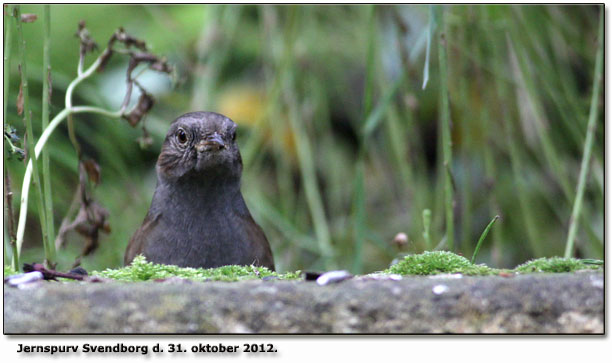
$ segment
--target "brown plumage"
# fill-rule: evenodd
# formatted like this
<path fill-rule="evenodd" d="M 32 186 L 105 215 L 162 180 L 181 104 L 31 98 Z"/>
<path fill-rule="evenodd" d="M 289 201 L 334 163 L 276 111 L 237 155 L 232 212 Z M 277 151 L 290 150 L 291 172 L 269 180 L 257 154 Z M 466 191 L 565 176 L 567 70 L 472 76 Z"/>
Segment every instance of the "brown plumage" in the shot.
<path fill-rule="evenodd" d="M 274 271 L 274 262 L 270 247 L 264 233 L 251 216 L 240 191 L 240 179 L 242 171 L 242 161 L 236 142 L 236 124 L 227 117 L 211 112 L 193 112 L 181 116 L 172 123 L 166 137 L 156 166 L 158 182 L 151 205 L 142 225 L 134 234 L 127 247 L 124 261 L 127 265 L 139 254 L 143 254 L 149 261 L 186 267 L 202 267 L 207 268 L 233 264 L 266 266 Z"/>

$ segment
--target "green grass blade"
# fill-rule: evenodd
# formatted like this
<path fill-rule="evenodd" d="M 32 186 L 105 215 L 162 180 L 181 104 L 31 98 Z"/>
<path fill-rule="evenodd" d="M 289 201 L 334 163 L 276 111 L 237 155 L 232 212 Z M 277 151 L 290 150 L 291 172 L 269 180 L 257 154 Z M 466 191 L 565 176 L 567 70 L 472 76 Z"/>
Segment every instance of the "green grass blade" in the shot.
<path fill-rule="evenodd" d="M 429 78 L 429 67 L 430 59 L 431 41 L 434 31 L 434 26 L 433 5 L 429 5 L 429 21 L 427 33 L 426 37 L 426 55 L 424 68 L 423 72 L 423 76 L 422 91 L 426 88 Z"/>
<path fill-rule="evenodd" d="M 4 127 L 6 127 L 7 117 L 8 98 L 10 87 L 10 70 L 12 50 L 11 48 L 13 29 L 11 19 L 12 9 L 12 5 L 7 5 L 4 17 L 5 36 L 4 43 L 4 106 L 3 110 L 4 122 Z M 19 255 L 16 244 L 14 231 L 9 230 L 9 224 L 11 227 L 14 223 L 5 223 L 5 231 L 8 237 L 12 253 L 12 268 L 17 271 L 19 268 Z M 7 159 L 6 154 L 3 149 L 4 173 L 5 193 L 8 193 L 8 189 L 9 177 L 7 169 L 6 171 Z M 7 212 L 12 212 L 12 208 L 8 208 Z M 12 215 L 6 218 L 15 218 Z M 9 198 L 6 194 L 5 198 Z"/>
<path fill-rule="evenodd" d="M 593 84 L 593 91 L 592 95 L 585 143 L 581 165 L 577 190 L 570 219 L 570 223 L 564 256 L 568 258 L 573 255 L 575 238 L 578 224 L 578 218 L 582 209 L 582 204 L 591 154 L 592 152 L 594 135 L 596 126 L 596 122 L 598 114 L 598 105 L 600 89 L 600 85 L 603 71 L 603 31 L 604 25 L 603 8 L 600 9 L 601 14 L 598 41 L 598 46 Z"/>
<path fill-rule="evenodd" d="M 496 220 L 500 218 L 497 214 L 490 222 L 485 229 L 481 235 L 479 239 L 473 254 L 471 261 L 471 263 L 474 263 L 476 257 L 480 249 L 482 244 L 487 236 L 491 228 L 496 221 Z"/>
<path fill-rule="evenodd" d="M 449 250 L 454 250 L 454 213 L 453 209 L 454 199 L 454 194 L 451 175 L 452 157 L 452 143 L 451 136 L 449 95 L 448 86 L 446 39 L 444 23 L 444 9 L 440 6 L 436 6 L 434 10 L 439 28 L 438 53 L 439 61 L 440 83 L 441 113 L 441 121 L 443 152 L 443 161 L 445 172 L 444 180 L 446 220 L 446 228 L 447 242 Z"/>

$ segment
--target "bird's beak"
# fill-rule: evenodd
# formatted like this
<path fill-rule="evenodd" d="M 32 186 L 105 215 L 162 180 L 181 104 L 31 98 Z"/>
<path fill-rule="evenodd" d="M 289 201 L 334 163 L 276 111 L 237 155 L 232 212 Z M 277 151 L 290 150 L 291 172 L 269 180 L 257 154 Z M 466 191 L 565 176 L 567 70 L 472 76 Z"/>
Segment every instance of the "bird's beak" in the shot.
<path fill-rule="evenodd" d="M 216 132 L 211 135 L 207 136 L 204 140 L 200 141 L 196 146 L 196 148 L 199 152 L 224 149 L 226 146 L 221 136 Z"/>

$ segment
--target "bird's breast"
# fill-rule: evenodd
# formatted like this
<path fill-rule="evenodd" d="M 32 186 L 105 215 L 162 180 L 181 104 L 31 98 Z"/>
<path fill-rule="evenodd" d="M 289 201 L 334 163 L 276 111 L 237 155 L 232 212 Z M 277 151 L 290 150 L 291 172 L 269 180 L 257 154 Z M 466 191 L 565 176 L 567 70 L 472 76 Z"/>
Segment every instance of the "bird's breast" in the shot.
<path fill-rule="evenodd" d="M 174 207 L 171 212 L 167 211 L 163 213 L 158 225 L 159 230 L 158 237 L 148 244 L 147 253 L 156 259 L 162 259 L 164 263 L 195 267 L 212 267 L 230 264 L 242 264 L 249 252 L 244 249 L 249 247 L 248 234 L 241 222 L 240 209 L 233 207 L 231 202 L 211 204 L 205 202 L 195 203 L 191 201 Z"/>

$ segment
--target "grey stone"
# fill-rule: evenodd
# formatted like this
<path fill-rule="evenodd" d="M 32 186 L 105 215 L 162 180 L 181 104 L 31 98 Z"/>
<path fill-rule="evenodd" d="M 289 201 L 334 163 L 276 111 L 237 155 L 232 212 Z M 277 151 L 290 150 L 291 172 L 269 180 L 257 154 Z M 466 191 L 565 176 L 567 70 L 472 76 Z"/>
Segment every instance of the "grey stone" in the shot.
<path fill-rule="evenodd" d="M 596 333 L 603 334 L 604 296 L 602 272 L 579 272 L 563 274 L 537 274 L 508 277 L 405 277 L 399 280 L 352 279 L 322 287 L 313 282 L 272 280 L 268 281 L 168 283 L 161 282 L 125 283 L 67 283 L 47 282 L 37 288 L 21 290 L 4 285 L 4 334 L 33 333 L 333 333 Z"/>

